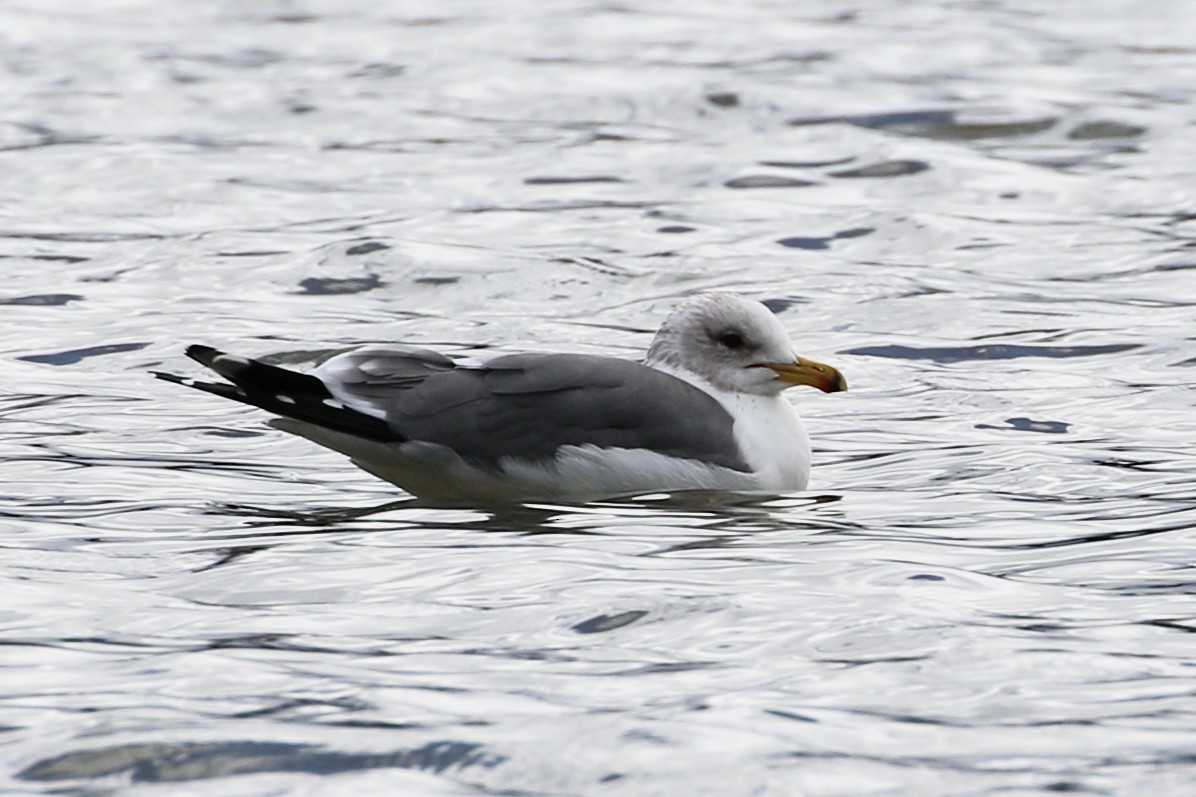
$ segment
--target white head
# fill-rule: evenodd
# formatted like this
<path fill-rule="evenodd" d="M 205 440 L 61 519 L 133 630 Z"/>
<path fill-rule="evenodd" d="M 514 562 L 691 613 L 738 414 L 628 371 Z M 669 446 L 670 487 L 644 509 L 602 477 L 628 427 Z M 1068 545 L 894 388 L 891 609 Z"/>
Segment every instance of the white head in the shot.
<path fill-rule="evenodd" d="M 761 395 L 774 395 L 795 384 L 811 385 L 827 392 L 846 390 L 846 381 L 835 368 L 795 356 L 787 331 L 777 317 L 762 303 L 730 293 L 719 292 L 699 295 L 684 302 L 672 312 L 657 332 L 649 348 L 646 363 L 663 370 L 688 372 L 723 390 Z"/>

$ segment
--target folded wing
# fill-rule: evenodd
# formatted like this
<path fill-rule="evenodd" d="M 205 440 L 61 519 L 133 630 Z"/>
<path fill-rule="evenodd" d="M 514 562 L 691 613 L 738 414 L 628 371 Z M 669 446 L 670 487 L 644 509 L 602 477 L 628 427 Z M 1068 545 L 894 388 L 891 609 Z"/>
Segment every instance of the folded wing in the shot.
<path fill-rule="evenodd" d="M 713 397 L 680 379 L 641 364 L 613 358 L 568 354 L 523 354 L 500 357 L 477 367 L 462 367 L 437 352 L 405 346 L 370 346 L 331 359 L 309 374 L 303 374 L 194 345 L 187 353 L 233 384 L 196 382 L 165 374 L 158 376 L 265 409 L 272 413 L 377 442 L 416 442 L 443 446 L 474 465 L 498 469 L 504 461 L 541 461 L 553 458 L 562 447 L 640 449 L 744 471 L 749 469 L 734 439 L 732 417 Z"/>

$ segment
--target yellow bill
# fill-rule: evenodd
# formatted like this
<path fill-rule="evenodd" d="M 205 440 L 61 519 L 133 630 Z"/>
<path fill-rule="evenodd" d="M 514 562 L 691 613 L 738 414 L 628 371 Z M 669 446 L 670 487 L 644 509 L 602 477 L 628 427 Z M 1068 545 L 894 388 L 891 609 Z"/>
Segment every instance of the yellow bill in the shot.
<path fill-rule="evenodd" d="M 792 384 L 812 386 L 826 393 L 847 391 L 847 384 L 843 375 L 834 367 L 797 356 L 793 362 L 775 363 L 764 364 L 766 367 L 776 372 L 781 380 Z"/>

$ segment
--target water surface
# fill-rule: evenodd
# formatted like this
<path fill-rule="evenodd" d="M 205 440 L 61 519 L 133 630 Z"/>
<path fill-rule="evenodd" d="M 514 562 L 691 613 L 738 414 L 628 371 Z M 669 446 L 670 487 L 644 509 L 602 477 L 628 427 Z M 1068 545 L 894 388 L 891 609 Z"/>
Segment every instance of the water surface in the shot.
<path fill-rule="evenodd" d="M 2 791 L 13 794 L 845 795 L 1190 794 L 1196 786 L 1194 387 L 1196 312 L 1196 21 L 1187 2 L 1021 3 L 468 3 L 260 2 L 84 4 L 22 0 L 0 9 L 0 320 L 0 590 Z M 840 366 L 853 388 L 848 394 L 793 393 L 815 441 L 815 478 L 808 493 L 740 499 L 706 495 L 486 509 L 428 507 L 312 445 L 265 428 L 257 412 L 152 380 L 150 369 L 187 369 L 182 347 L 198 341 L 302 367 L 359 342 L 402 340 L 465 355 L 516 347 L 637 355 L 678 298 L 719 287 L 761 298 L 779 313 L 804 355 Z"/>

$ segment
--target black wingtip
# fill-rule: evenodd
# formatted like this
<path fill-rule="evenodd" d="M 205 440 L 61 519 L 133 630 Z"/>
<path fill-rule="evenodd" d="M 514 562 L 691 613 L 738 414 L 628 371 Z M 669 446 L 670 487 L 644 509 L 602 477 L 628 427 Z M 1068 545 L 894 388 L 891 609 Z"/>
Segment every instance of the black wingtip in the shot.
<path fill-rule="evenodd" d="M 200 381 L 194 378 L 166 372 L 150 371 L 151 375 L 158 379 L 198 390 L 229 399 L 258 406 L 255 402 L 251 401 L 241 389 L 232 384 Z"/>
<path fill-rule="evenodd" d="M 197 344 L 192 344 L 187 347 L 185 351 L 185 355 L 211 369 L 213 360 L 223 353 L 218 350 L 208 346 Z"/>
<path fill-rule="evenodd" d="M 226 379 L 238 384 L 243 375 L 257 371 L 273 369 L 276 371 L 281 370 L 264 364 L 252 359 L 230 354 L 208 346 L 193 344 L 185 348 L 185 354 Z"/>
<path fill-rule="evenodd" d="M 149 373 L 154 377 L 169 382 L 177 384 L 185 384 L 187 378 L 183 377 L 179 375 L 166 372 L 152 371 Z"/>
<path fill-rule="evenodd" d="M 185 350 L 186 355 L 232 383 L 208 382 L 164 372 L 151 372 L 156 378 L 196 389 L 263 409 L 271 413 L 373 440 L 392 442 L 406 439 L 384 421 L 340 404 L 322 381 L 314 376 L 263 363 L 257 360 L 228 354 L 204 345 L 190 345 Z"/>

